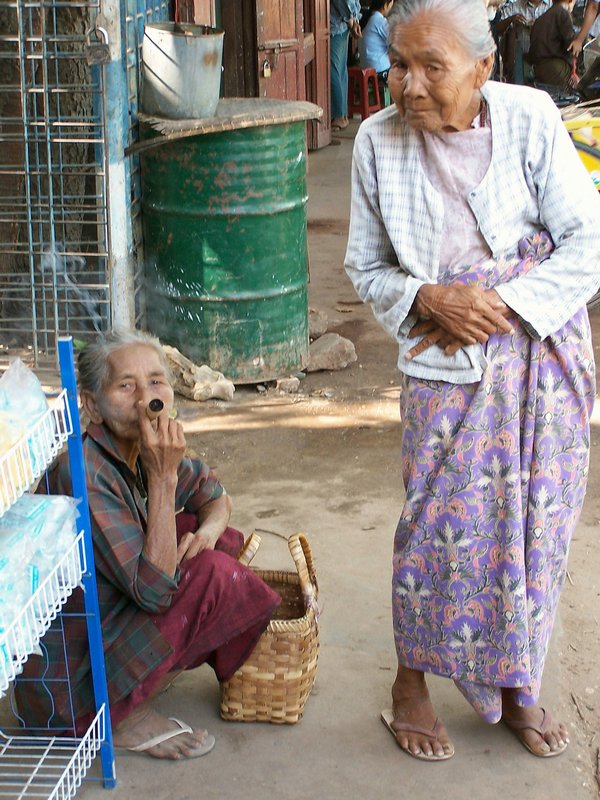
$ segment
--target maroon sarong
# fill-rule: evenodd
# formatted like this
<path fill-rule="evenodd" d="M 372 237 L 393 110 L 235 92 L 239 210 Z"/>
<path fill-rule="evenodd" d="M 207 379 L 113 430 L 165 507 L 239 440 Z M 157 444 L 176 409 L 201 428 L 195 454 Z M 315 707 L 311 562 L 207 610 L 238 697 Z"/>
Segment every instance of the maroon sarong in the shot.
<path fill-rule="evenodd" d="M 242 533 L 229 527 L 220 538 L 214 550 L 206 550 L 180 565 L 180 585 L 167 612 L 154 615 L 150 618 L 173 649 L 173 653 L 125 698 L 111 706 L 111 721 L 114 726 L 127 717 L 137 707 L 154 694 L 168 673 L 191 669 L 207 663 L 213 668 L 219 681 L 228 680 L 250 655 L 280 601 L 279 596 L 249 569 L 238 562 L 237 557 L 243 544 Z M 176 517 L 178 540 L 184 532 L 197 529 L 197 518 L 195 514 L 180 513 Z"/>

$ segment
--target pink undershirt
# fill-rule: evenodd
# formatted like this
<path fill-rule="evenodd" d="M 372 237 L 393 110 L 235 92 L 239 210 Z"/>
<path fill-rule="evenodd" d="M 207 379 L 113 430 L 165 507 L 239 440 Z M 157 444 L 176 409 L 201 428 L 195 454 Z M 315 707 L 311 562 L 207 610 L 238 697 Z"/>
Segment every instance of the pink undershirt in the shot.
<path fill-rule="evenodd" d="M 443 245 L 440 267 L 446 269 L 461 264 L 470 265 L 490 255 L 490 250 L 478 229 L 475 217 L 467 201 L 468 193 L 478 186 L 488 169 L 492 154 L 492 133 L 487 120 L 481 127 L 479 114 L 472 128 L 462 131 L 432 133 L 425 131 L 418 132 L 421 162 L 427 178 L 442 197 L 444 205 Z"/>

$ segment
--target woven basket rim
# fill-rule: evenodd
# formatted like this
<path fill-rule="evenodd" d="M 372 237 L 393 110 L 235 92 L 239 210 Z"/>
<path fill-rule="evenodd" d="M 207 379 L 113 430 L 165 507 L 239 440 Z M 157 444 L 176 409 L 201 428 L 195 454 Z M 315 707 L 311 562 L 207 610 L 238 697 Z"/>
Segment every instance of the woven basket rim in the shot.
<path fill-rule="evenodd" d="M 309 607 L 303 616 L 287 620 L 276 619 L 272 619 L 265 630 L 265 633 L 282 633 L 304 635 L 306 629 L 311 627 L 315 620 L 315 613 L 313 609 Z"/>
<path fill-rule="evenodd" d="M 306 603 L 306 599 L 300 592 L 300 598 L 305 613 L 301 616 L 290 619 L 271 619 L 264 633 L 292 633 L 296 632 L 301 633 L 303 629 L 311 626 L 316 619 L 314 609 Z M 275 583 L 279 582 L 297 586 L 301 589 L 301 582 L 297 573 L 283 570 L 272 570 L 253 568 L 254 573 L 268 584 L 271 581 Z"/>

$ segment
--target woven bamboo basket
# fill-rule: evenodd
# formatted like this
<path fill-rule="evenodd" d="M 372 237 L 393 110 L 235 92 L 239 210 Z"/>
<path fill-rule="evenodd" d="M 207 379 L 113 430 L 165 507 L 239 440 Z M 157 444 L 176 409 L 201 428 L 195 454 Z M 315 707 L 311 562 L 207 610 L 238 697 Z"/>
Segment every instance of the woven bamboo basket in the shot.
<path fill-rule="evenodd" d="M 249 658 L 230 680 L 221 684 L 220 712 L 223 719 L 246 722 L 297 723 L 301 718 L 315 679 L 319 646 L 319 634 L 317 616 L 317 602 L 318 588 L 312 552 L 304 534 L 295 534 L 288 539 L 288 544 L 297 572 L 254 569 L 255 573 L 281 595 L 282 602 Z"/>

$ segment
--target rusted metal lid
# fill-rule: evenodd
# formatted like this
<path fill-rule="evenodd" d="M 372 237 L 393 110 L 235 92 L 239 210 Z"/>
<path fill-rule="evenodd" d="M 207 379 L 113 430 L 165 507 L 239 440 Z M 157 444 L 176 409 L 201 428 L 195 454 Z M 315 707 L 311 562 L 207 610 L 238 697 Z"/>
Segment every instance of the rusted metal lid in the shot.
<path fill-rule="evenodd" d="M 140 113 L 138 117 L 139 122 L 147 125 L 159 135 L 135 143 L 125 150 L 125 155 L 131 155 L 158 146 L 164 143 L 187 137 L 269 125 L 284 124 L 312 119 L 320 119 L 323 114 L 322 108 L 310 102 L 260 98 L 221 98 L 214 116 L 201 119 L 187 119 L 179 120 L 156 117 Z"/>

